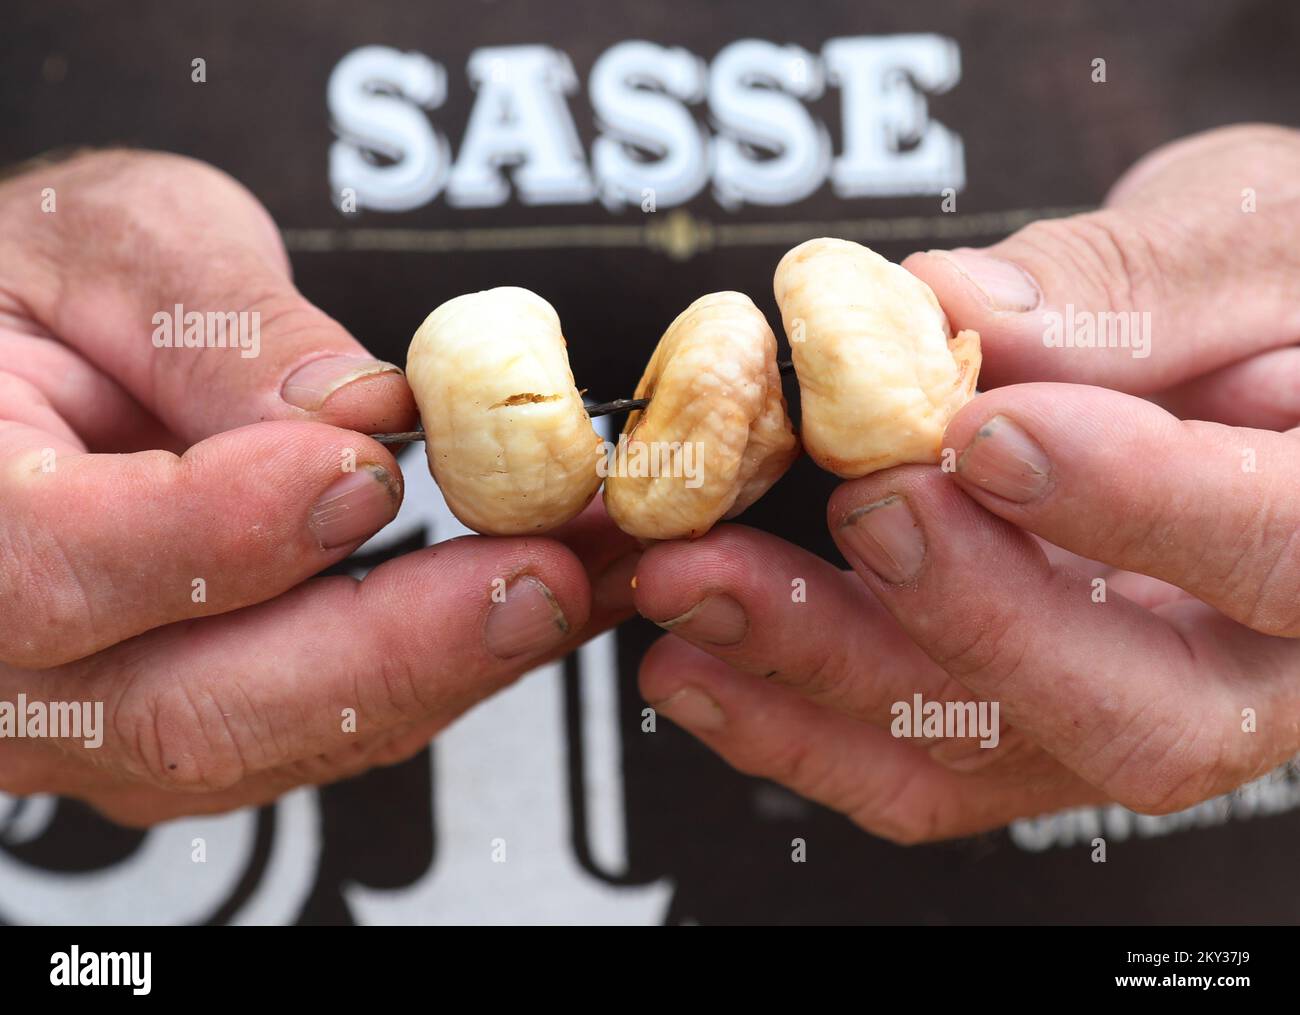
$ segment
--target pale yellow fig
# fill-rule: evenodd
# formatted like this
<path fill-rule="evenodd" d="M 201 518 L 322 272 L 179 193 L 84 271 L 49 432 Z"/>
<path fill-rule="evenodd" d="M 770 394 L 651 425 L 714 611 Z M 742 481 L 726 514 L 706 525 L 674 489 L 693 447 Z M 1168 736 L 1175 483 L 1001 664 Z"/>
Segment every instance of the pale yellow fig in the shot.
<path fill-rule="evenodd" d="M 979 333 L 965 329 L 955 336 L 932 290 L 916 276 L 857 243 L 820 237 L 789 250 L 777 267 L 773 284 L 792 352 L 801 393 L 803 445 L 820 466 L 845 478 L 860 477 L 898 464 L 939 462 L 944 429 L 955 413 L 974 396 L 981 359 Z"/>
<path fill-rule="evenodd" d="M 579 514 L 601 484 L 597 469 L 601 440 L 593 427 L 574 382 L 559 319 L 548 302 L 526 289 L 505 287 L 461 296 L 440 305 L 417 330 L 409 348 L 406 372 L 423 420 L 429 466 L 451 510 L 468 527 L 483 534 L 512 535 L 546 532 Z"/>
<path fill-rule="evenodd" d="M 736 292 L 719 292 L 698 299 L 672 322 L 657 346 L 633 397 L 652 399 L 646 410 L 629 415 L 605 481 L 604 500 L 610 516 L 623 530 L 645 541 L 699 537 L 722 518 L 734 517 L 759 498 L 780 477 L 798 455 L 798 444 L 788 416 L 776 359 L 776 340 L 765 318 L 748 297 Z"/>

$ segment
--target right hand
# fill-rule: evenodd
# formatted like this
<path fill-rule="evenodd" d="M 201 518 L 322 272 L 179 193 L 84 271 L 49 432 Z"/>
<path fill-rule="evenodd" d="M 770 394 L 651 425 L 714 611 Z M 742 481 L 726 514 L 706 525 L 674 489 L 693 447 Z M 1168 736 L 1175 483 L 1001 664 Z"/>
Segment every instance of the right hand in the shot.
<path fill-rule="evenodd" d="M 1179 141 L 1150 155 L 1120 181 L 1103 211 L 1032 225 L 987 250 L 916 255 L 904 263 L 932 287 L 954 328 L 978 330 L 986 357 L 980 381 L 987 389 L 950 421 L 941 446 L 954 452 L 955 471 L 905 465 L 842 484 L 831 498 L 827 523 L 852 573 L 774 537 L 736 525 L 718 527 L 700 541 L 650 547 L 638 567 L 637 607 L 673 632 L 649 651 L 640 682 L 646 699 L 743 771 L 770 777 L 847 815 L 865 829 L 905 844 L 979 833 L 1020 818 L 1074 807 L 1117 804 L 1144 814 L 1169 814 L 1198 805 L 1268 773 L 1300 751 L 1300 514 L 1294 493 L 1300 478 L 1300 262 L 1293 240 L 1300 222 L 1300 132 L 1242 125 Z M 1142 357 L 1123 346 L 1067 349 L 1043 343 L 1048 314 L 1072 307 L 1089 314 L 1146 311 L 1151 325 Z M 994 736 L 910 737 L 915 695 L 930 703 L 989 703 L 1005 726 Z M 1258 187 L 1260 212 L 1242 200 Z"/>
<path fill-rule="evenodd" d="M 80 740 L 0 738 L 0 789 L 16 794 L 55 793 L 84 799 L 116 821 L 135 825 L 266 802 L 298 784 L 327 782 L 408 757 L 474 702 L 631 612 L 625 557 L 636 549 L 594 506 L 551 538 L 458 539 L 383 564 L 361 582 L 345 577 L 306 579 L 342 559 L 394 517 L 403 494 L 400 470 L 387 448 L 353 431 L 404 431 L 415 423 L 414 401 L 399 369 L 374 360 L 346 330 L 298 294 L 273 220 L 246 190 L 212 167 L 174 156 L 117 151 L 26 170 L 0 187 L 0 469 L 0 702 L 103 702 L 102 747 L 86 748 Z M 261 354 L 245 359 L 236 348 L 155 348 L 153 314 L 185 310 L 261 313 Z M 505 603 L 492 601 L 497 578 L 506 581 Z M 346 448 L 355 449 L 355 472 L 343 471 Z M 54 192 L 54 212 L 41 211 L 46 187 Z M 356 732 L 344 732 L 347 709 L 356 710 Z M 203 579 L 206 601 L 194 602 L 195 580 Z"/>

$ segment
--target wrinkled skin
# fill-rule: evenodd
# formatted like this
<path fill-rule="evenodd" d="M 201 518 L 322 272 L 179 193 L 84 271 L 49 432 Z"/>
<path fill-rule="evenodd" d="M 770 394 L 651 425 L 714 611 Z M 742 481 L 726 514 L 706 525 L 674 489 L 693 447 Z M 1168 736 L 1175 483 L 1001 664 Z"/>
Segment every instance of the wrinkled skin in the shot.
<path fill-rule="evenodd" d="M 645 698 L 743 771 L 766 776 L 844 813 L 865 829 L 905 844 L 975 833 L 1023 816 L 1108 801 L 1152 814 L 1178 811 L 1260 776 L 1300 750 L 1300 353 L 1300 177 L 1300 133 L 1275 127 L 1241 125 L 1192 137 L 1156 150 L 1121 179 L 1097 213 L 1034 224 L 990 248 L 916 254 L 903 264 L 933 289 L 954 328 L 978 330 L 984 348 L 983 393 L 955 415 L 942 440 L 958 454 L 955 474 L 912 464 L 843 484 L 830 500 L 827 524 L 853 570 L 845 572 L 771 535 L 724 525 L 696 543 L 659 544 L 646 552 L 638 568 L 637 608 L 672 629 L 644 659 L 640 679 Z M 1003 728 L 996 749 L 969 739 L 904 740 L 890 734 L 894 704 L 917 693 L 932 701 L 999 701 Z M 1070 305 L 1089 312 L 1150 311 L 1150 356 L 1137 358 L 1126 348 L 1066 350 L 1044 344 L 1048 317 Z M 806 603 L 790 601 L 793 577 L 807 581 Z"/>
<path fill-rule="evenodd" d="M 652 399 L 646 410 L 629 414 L 623 432 L 632 453 L 638 444 L 650 449 L 690 446 L 695 454 L 696 477 L 667 474 L 647 476 L 615 473 L 606 480 L 604 497 L 608 513 L 623 530 L 646 541 L 703 536 L 719 519 L 736 516 L 765 493 L 797 458 L 798 444 L 787 412 L 776 357 L 776 340 L 764 317 L 748 297 L 736 292 L 719 292 L 698 299 L 672 322 L 657 346 L 633 397 Z"/>
<path fill-rule="evenodd" d="M 358 433 L 409 429 L 416 407 L 400 370 L 372 359 L 354 337 L 296 292 L 275 224 L 247 191 L 226 175 L 193 160 L 141 152 L 103 152 L 25 170 L 0 186 L 0 505 L 0 700 L 103 702 L 105 731 L 98 750 L 70 740 L 0 738 L 0 789 L 14 794 L 55 793 L 81 798 L 116 820 L 135 825 L 266 802 L 296 785 L 325 783 L 410 756 L 465 709 L 546 659 L 561 654 L 629 612 L 626 556 L 636 545 L 611 525 L 597 504 L 550 538 L 458 539 L 385 563 L 362 580 L 311 576 L 342 559 L 395 515 L 402 494 L 401 473 L 388 450 Z M 229 349 L 158 349 L 151 343 L 152 315 L 180 304 L 195 309 L 261 313 L 261 355 L 248 359 Z M 357 465 L 350 499 L 324 497 L 341 479 L 349 449 Z M 53 214 L 40 210 L 46 188 L 58 195 Z M 491 600 L 496 579 L 508 582 L 505 603 Z M 343 710 L 355 709 L 356 733 L 344 732 Z M 204 602 L 192 596 L 196 577 L 207 584 Z"/>

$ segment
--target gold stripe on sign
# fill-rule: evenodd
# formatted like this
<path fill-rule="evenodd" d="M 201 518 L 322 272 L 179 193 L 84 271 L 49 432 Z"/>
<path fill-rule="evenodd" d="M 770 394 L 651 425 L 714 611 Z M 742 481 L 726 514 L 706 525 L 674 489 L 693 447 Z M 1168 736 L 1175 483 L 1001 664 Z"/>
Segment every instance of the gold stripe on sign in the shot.
<path fill-rule="evenodd" d="M 830 236 L 869 243 L 892 241 L 949 240 L 1004 236 L 1038 219 L 1058 218 L 1093 210 L 1088 206 L 1014 209 L 963 215 L 949 214 L 903 217 L 757 223 L 714 223 L 678 209 L 642 225 L 603 224 L 445 229 L 373 228 L 291 228 L 283 230 L 285 244 L 292 253 L 366 252 L 431 253 L 624 248 L 654 250 L 680 262 L 714 248 L 754 246 L 792 246 L 815 236 Z"/>

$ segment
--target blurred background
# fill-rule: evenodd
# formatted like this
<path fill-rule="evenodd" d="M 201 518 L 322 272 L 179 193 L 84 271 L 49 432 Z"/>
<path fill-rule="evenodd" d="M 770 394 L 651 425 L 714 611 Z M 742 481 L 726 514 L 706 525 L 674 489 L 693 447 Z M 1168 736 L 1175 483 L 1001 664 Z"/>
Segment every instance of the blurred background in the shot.
<path fill-rule="evenodd" d="M 630 394 L 663 327 L 695 297 L 721 288 L 747 292 L 781 333 L 770 280 L 781 253 L 811 235 L 861 240 L 895 261 L 918 249 L 987 244 L 1033 220 L 1096 206 L 1124 168 L 1157 144 L 1220 124 L 1300 119 L 1300 6 L 1280 0 L 1137 5 L 1119 0 L 1025 4 L 915 0 L 907 4 L 464 0 L 458 3 L 17 3 L 7 5 L 0 50 L 0 166 L 64 147 L 126 146 L 174 151 L 213 163 L 246 184 L 281 225 L 300 289 L 383 358 L 402 363 L 412 331 L 434 306 L 459 293 L 512 284 L 544 294 L 563 320 L 575 377 L 598 400 Z M 635 622 L 485 704 L 415 760 L 331 787 L 293 793 L 273 807 L 135 832 L 115 827 L 74 802 L 0 797 L 0 921 L 9 922 L 1060 922 L 1293 922 L 1300 917 L 1294 858 L 1300 839 L 1300 783 L 1293 769 L 1183 815 L 1142 819 L 1116 808 L 1052 816 L 973 839 L 905 850 L 869 837 L 839 817 L 729 768 L 668 723 L 643 734 L 635 665 L 659 629 Z M 822 520 L 834 479 L 805 459 L 742 519 L 838 561 Z M 416 448 L 404 457 L 409 491 L 401 516 L 348 566 L 357 573 L 385 558 L 463 532 L 447 512 Z M 508 884 L 483 871 L 482 843 L 505 827 L 516 842 Z M 518 150 L 505 173 L 476 174 L 470 152 L 504 138 Z M 1089 861 L 1094 834 L 1110 842 L 1108 863 Z M 209 842 L 209 864 L 189 862 L 195 835 Z M 793 840 L 806 840 L 808 862 L 791 863 Z"/>

